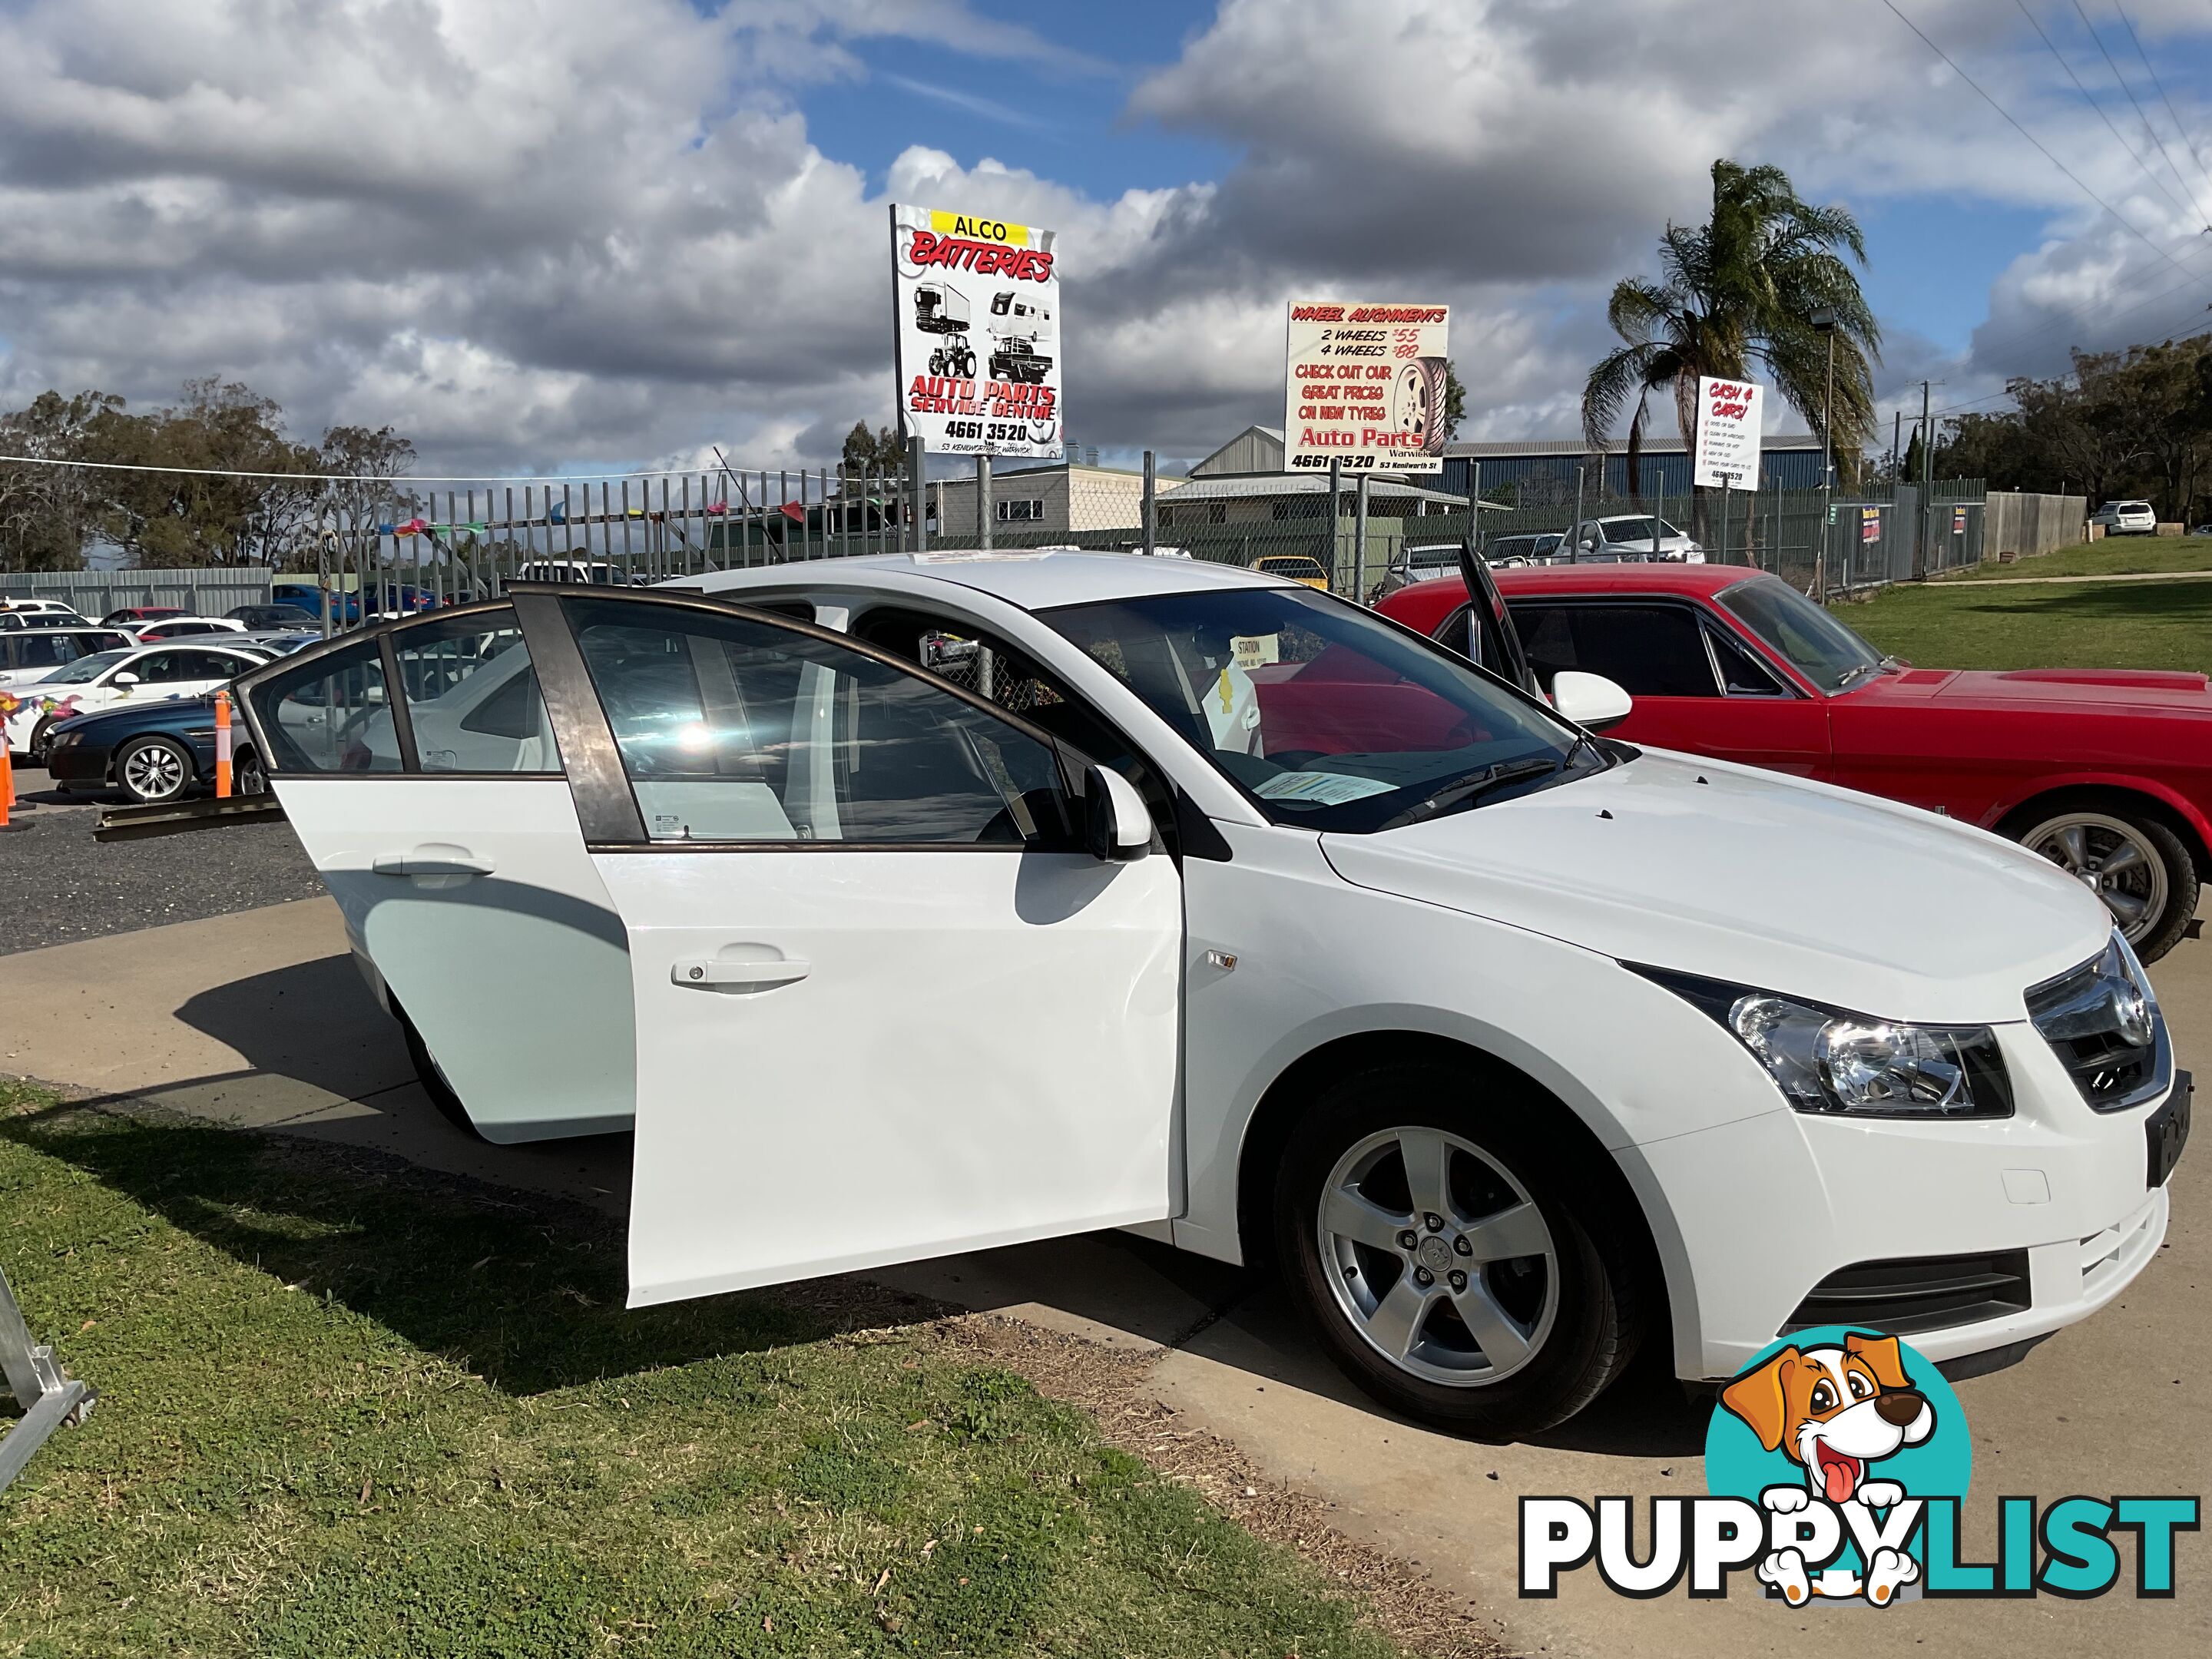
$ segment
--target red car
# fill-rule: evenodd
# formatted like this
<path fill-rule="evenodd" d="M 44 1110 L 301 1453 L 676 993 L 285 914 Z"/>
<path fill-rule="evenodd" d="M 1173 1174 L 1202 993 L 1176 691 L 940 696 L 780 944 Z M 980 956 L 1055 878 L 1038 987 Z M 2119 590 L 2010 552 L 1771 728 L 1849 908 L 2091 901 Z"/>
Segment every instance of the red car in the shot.
<path fill-rule="evenodd" d="M 1920 668 L 1883 656 L 1838 619 L 1777 578 L 1740 567 L 1642 564 L 1497 569 L 1494 576 L 1539 684 L 1569 668 L 1615 680 L 1635 701 L 1613 734 L 1629 740 L 1798 774 L 1923 806 L 1996 831 L 2039 852 L 2098 890 L 2140 956 L 2154 960 L 2190 934 L 2212 841 L 2212 691 L 2203 673 L 2068 669 L 1981 672 Z M 1466 586 L 1455 576 L 1409 586 L 1381 602 L 1380 613 L 1466 650 Z M 1867 902 L 1881 902 L 1881 871 L 1869 868 Z"/>

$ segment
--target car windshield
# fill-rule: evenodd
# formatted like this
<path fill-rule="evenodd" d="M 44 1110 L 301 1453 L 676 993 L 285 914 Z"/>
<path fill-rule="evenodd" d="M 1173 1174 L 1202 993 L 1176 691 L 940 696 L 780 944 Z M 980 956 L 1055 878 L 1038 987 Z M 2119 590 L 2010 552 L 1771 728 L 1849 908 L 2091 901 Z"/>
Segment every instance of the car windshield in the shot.
<path fill-rule="evenodd" d="M 1114 673 L 1227 775 L 1274 823 L 1357 833 L 1480 801 L 1480 783 L 1492 769 L 1515 769 L 1514 786 L 1530 789 L 1607 764 L 1575 729 L 1478 669 L 1350 605 L 1310 590 L 1257 587 L 1055 608 L 1039 613 L 1046 623 Z"/>
<path fill-rule="evenodd" d="M 1649 542 L 1654 535 L 1654 520 L 1647 516 L 1620 518 L 1601 521 L 1601 526 L 1605 540 L 1609 543 Z M 1657 534 L 1662 539 L 1680 536 L 1682 532 L 1663 520 L 1657 521 Z"/>
<path fill-rule="evenodd" d="M 1776 577 L 1762 575 L 1729 589 L 1719 596 L 1719 603 L 1821 690 L 1832 693 L 1880 666 L 1884 659 L 1868 642 L 1817 605 Z"/>
<path fill-rule="evenodd" d="M 90 681 L 132 654 L 129 649 L 102 652 L 82 658 L 43 678 L 39 684 L 76 684 Z"/>

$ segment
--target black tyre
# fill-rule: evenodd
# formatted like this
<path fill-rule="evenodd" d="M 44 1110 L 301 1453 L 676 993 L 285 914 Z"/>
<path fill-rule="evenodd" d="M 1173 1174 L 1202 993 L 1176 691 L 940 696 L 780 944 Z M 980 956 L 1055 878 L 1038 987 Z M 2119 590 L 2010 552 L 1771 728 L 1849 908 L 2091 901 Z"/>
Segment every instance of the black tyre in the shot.
<path fill-rule="evenodd" d="M 181 799 L 197 779 L 192 753 L 181 742 L 166 736 L 152 735 L 132 738 L 118 753 L 113 765 L 117 785 L 135 802 L 149 805 Z"/>
<path fill-rule="evenodd" d="M 2095 890 L 2138 957 L 2148 963 L 2166 954 L 2185 935 L 2197 908 L 2201 890 L 2195 861 L 2178 832 L 2154 811 L 2135 802 L 2103 798 L 2081 798 L 2051 803 L 2015 817 L 2005 832 Z"/>
<path fill-rule="evenodd" d="M 41 718 L 33 728 L 29 742 L 27 755 L 33 764 L 44 768 L 50 756 L 52 726 L 55 723 L 52 715 Z"/>
<path fill-rule="evenodd" d="M 395 1002 L 392 1006 L 401 1024 L 408 1052 L 422 1089 L 442 1116 L 469 1137 L 480 1140 L 485 1139 L 473 1122 L 459 1097 L 443 1076 L 416 1024 Z"/>
<path fill-rule="evenodd" d="M 240 798 L 258 798 L 268 793 L 266 775 L 255 751 L 248 747 L 240 752 L 235 761 L 234 780 L 234 793 Z"/>
<path fill-rule="evenodd" d="M 1303 1313 L 1331 1358 L 1360 1387 L 1395 1411 L 1442 1429 L 1495 1440 L 1528 1436 L 1569 1419 L 1595 1399 L 1630 1362 L 1641 1334 L 1644 1303 L 1638 1247 L 1621 1230 L 1613 1183 L 1576 1167 L 1567 1139 L 1545 1130 L 1560 1108 L 1525 1085 L 1419 1061 L 1364 1068 L 1328 1086 L 1292 1133 L 1278 1172 L 1274 1210 L 1277 1260 Z"/>

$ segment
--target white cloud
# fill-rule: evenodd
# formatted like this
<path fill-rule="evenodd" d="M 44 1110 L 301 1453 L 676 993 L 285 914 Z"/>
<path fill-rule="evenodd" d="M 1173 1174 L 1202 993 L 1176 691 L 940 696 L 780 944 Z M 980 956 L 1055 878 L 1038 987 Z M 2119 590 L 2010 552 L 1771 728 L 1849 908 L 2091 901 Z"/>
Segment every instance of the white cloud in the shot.
<path fill-rule="evenodd" d="M 1077 75 L 1101 66 L 953 0 L 737 0 L 707 15 L 681 0 L 28 0 L 0 15 L 10 95 L 0 104 L 0 402 L 88 385 L 155 400 L 204 372 L 246 380 L 286 404 L 304 429 L 337 420 L 397 423 L 446 469 L 699 453 L 711 441 L 758 465 L 820 459 L 856 416 L 883 416 L 891 403 L 881 246 L 884 197 L 963 204 L 1060 228 L 1066 254 L 1070 419 L 1081 441 L 1196 455 L 1246 420 L 1279 417 L 1282 303 L 1297 294 L 1361 289 L 1449 301 L 1474 432 L 1571 429 L 1581 374 L 1606 342 L 1599 302 L 1613 278 L 1645 265 L 1662 224 L 1701 216 L 1714 155 L 1781 161 L 1811 194 L 1866 204 L 1888 194 L 1948 192 L 2049 211 L 2051 235 L 2006 271 L 1961 383 L 2056 360 L 2083 329 L 2132 327 L 2127 307 L 2181 278 L 2095 208 L 1877 4 L 1776 7 L 1768 0 L 1428 0 L 1286 5 L 1232 0 L 1131 94 L 1131 118 L 1205 136 L 1235 157 L 1219 179 L 1101 198 L 1022 166 L 913 144 L 877 191 L 795 112 L 805 88 L 868 74 L 855 44 L 887 35 Z M 2099 124 L 2006 0 L 1904 0 L 1907 12 L 2141 230 L 2212 272 L 2212 249 Z M 2203 0 L 2141 0 L 2136 22 L 2153 52 L 2212 29 Z M 1885 386 L 1941 359 L 1932 346 L 1899 336 Z M 2167 86 L 2212 157 L 2194 82 Z M 2134 314 L 2148 324 L 2186 308 L 2186 294 Z"/>

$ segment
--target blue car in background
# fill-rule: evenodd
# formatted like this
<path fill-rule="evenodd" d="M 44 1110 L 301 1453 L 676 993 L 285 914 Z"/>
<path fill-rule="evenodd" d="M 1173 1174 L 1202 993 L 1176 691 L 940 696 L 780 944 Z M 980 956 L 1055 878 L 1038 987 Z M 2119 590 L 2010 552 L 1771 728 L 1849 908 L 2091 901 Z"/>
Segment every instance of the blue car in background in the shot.
<path fill-rule="evenodd" d="M 271 584 L 271 605 L 295 607 L 308 613 L 319 624 L 325 592 L 313 580 L 278 579 Z M 334 591 L 329 593 L 332 624 L 350 626 L 362 619 L 362 605 L 357 592 Z"/>
<path fill-rule="evenodd" d="M 216 774 L 216 700 L 202 696 L 137 703 L 85 714 L 57 724 L 52 730 L 47 769 L 54 787 L 65 794 L 85 794 L 118 789 L 141 805 L 169 802 L 214 787 Z M 234 724 L 233 784 L 236 795 L 258 795 L 267 788 L 261 765 L 243 721 Z"/>

